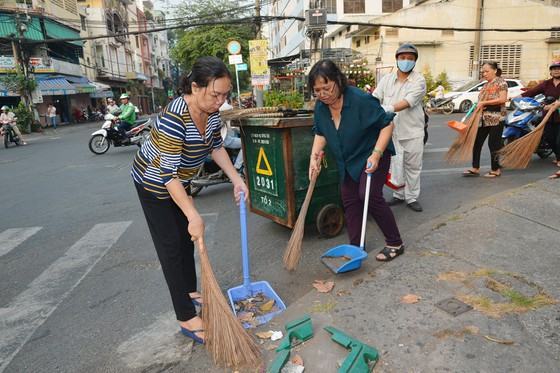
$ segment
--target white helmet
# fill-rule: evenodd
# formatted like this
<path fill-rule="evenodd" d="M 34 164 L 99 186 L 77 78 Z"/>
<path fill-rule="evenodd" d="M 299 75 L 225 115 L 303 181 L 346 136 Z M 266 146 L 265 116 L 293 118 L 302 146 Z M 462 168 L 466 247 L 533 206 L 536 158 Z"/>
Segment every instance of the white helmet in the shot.
<path fill-rule="evenodd" d="M 9 109 L 9 107 L 5 105 L 1 107 L 1 110 L 4 111 L 8 111 Z"/>

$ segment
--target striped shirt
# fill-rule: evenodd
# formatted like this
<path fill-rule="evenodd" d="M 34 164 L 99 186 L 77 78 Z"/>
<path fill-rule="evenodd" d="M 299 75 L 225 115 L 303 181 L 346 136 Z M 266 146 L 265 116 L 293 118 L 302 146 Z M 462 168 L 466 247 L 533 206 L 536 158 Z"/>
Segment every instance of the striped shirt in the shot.
<path fill-rule="evenodd" d="M 192 178 L 203 164 L 204 160 L 211 151 L 222 147 L 221 126 L 221 120 L 218 112 L 211 114 L 208 118 L 204 139 L 195 125 L 189 113 L 187 105 L 182 96 L 171 101 L 158 118 L 150 133 L 149 139 L 145 141 L 135 157 L 131 172 L 133 179 L 146 190 L 153 193 L 157 198 L 165 199 L 170 197 L 166 185 L 174 179 L 179 179 L 185 188 L 189 185 Z"/>

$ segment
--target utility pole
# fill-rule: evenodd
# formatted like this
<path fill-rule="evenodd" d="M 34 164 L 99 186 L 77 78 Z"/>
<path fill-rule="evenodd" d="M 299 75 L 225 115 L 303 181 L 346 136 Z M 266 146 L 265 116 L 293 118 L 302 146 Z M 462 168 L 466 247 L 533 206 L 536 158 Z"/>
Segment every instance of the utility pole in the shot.
<path fill-rule="evenodd" d="M 256 37 L 258 40 L 262 39 L 261 30 L 261 5 L 260 0 L 255 0 L 256 24 Z M 263 86 L 256 86 L 256 106 L 259 107 L 263 107 Z"/>
<path fill-rule="evenodd" d="M 24 20 L 21 20 L 19 13 L 15 13 L 15 18 L 18 35 L 17 43 L 12 40 L 12 46 L 14 57 L 15 66 L 23 66 L 23 72 L 26 82 L 30 80 L 29 71 L 29 56 L 25 52 L 23 45 L 24 35 L 28 28 L 27 24 L 29 16 L 26 13 Z M 33 103 L 31 93 L 25 88 L 21 97 L 24 104 L 31 112 L 33 116 L 36 120 L 36 116 L 33 110 Z M 29 122 L 27 130 L 31 130 L 31 125 Z"/>
<path fill-rule="evenodd" d="M 481 47 L 482 33 L 481 29 L 483 24 L 483 16 L 484 0 L 477 0 L 475 20 L 476 21 L 475 26 L 478 29 L 475 33 L 472 70 L 471 74 L 471 78 L 478 79 L 480 75 L 480 57 Z"/>

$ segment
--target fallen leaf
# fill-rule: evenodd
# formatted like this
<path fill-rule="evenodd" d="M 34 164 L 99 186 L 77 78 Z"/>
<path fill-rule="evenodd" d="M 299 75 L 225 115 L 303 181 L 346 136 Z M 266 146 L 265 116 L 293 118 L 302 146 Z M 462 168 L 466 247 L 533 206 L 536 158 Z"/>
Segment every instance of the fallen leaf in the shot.
<path fill-rule="evenodd" d="M 259 309 L 263 312 L 270 312 L 272 309 L 275 303 L 276 302 L 272 299 L 270 300 L 259 307 Z"/>
<path fill-rule="evenodd" d="M 336 296 L 342 296 L 351 295 L 351 292 L 347 290 L 340 290 L 336 292 Z"/>
<path fill-rule="evenodd" d="M 364 279 L 360 278 L 353 281 L 353 287 L 354 287 L 358 286 L 364 282 Z"/>
<path fill-rule="evenodd" d="M 296 354 L 291 360 L 292 363 L 297 365 L 304 366 L 304 363 L 302 357 L 300 355 Z"/>
<path fill-rule="evenodd" d="M 276 350 L 274 349 L 278 348 L 278 344 L 270 344 L 266 346 L 265 345 L 265 349 L 269 351 Z"/>
<path fill-rule="evenodd" d="M 250 322 L 254 320 L 254 313 L 252 312 L 239 312 L 237 316 L 238 320 L 242 322 Z"/>
<path fill-rule="evenodd" d="M 259 332 L 255 333 L 258 338 L 263 339 L 270 339 L 273 334 L 273 331 L 269 331 L 265 332 Z"/>
<path fill-rule="evenodd" d="M 403 296 L 401 300 L 401 303 L 409 304 L 413 304 L 418 303 L 421 298 L 417 295 L 413 294 L 408 294 L 404 296 Z"/>
<path fill-rule="evenodd" d="M 313 284 L 313 287 L 317 289 L 318 292 L 323 293 L 329 293 L 333 288 L 335 284 L 333 281 L 315 280 Z"/>
<path fill-rule="evenodd" d="M 506 340 L 500 339 L 487 335 L 485 335 L 484 338 L 490 341 L 501 344 L 509 345 L 513 345 L 515 342 L 512 340 Z"/>

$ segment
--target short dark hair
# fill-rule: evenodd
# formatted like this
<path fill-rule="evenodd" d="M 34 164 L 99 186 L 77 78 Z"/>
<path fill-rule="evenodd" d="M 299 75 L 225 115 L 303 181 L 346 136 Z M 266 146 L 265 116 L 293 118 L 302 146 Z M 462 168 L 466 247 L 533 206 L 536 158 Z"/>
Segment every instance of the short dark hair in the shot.
<path fill-rule="evenodd" d="M 190 73 L 183 78 L 181 84 L 182 91 L 187 94 L 192 94 L 192 82 L 196 83 L 200 87 L 207 87 L 210 81 L 221 78 L 226 77 L 231 80 L 231 74 L 222 60 L 211 56 L 205 56 L 197 59 L 194 64 Z"/>
<path fill-rule="evenodd" d="M 498 62 L 494 61 L 485 61 L 482 66 L 487 65 L 496 71 L 496 76 L 500 77 L 502 74 L 502 70 L 503 69 L 499 68 Z"/>
<path fill-rule="evenodd" d="M 339 90 L 339 94 L 342 94 L 348 84 L 346 76 L 342 72 L 332 60 L 324 59 L 317 62 L 311 69 L 309 74 L 308 81 L 309 89 L 313 90 L 314 82 L 319 78 L 332 81 L 336 84 Z"/>

